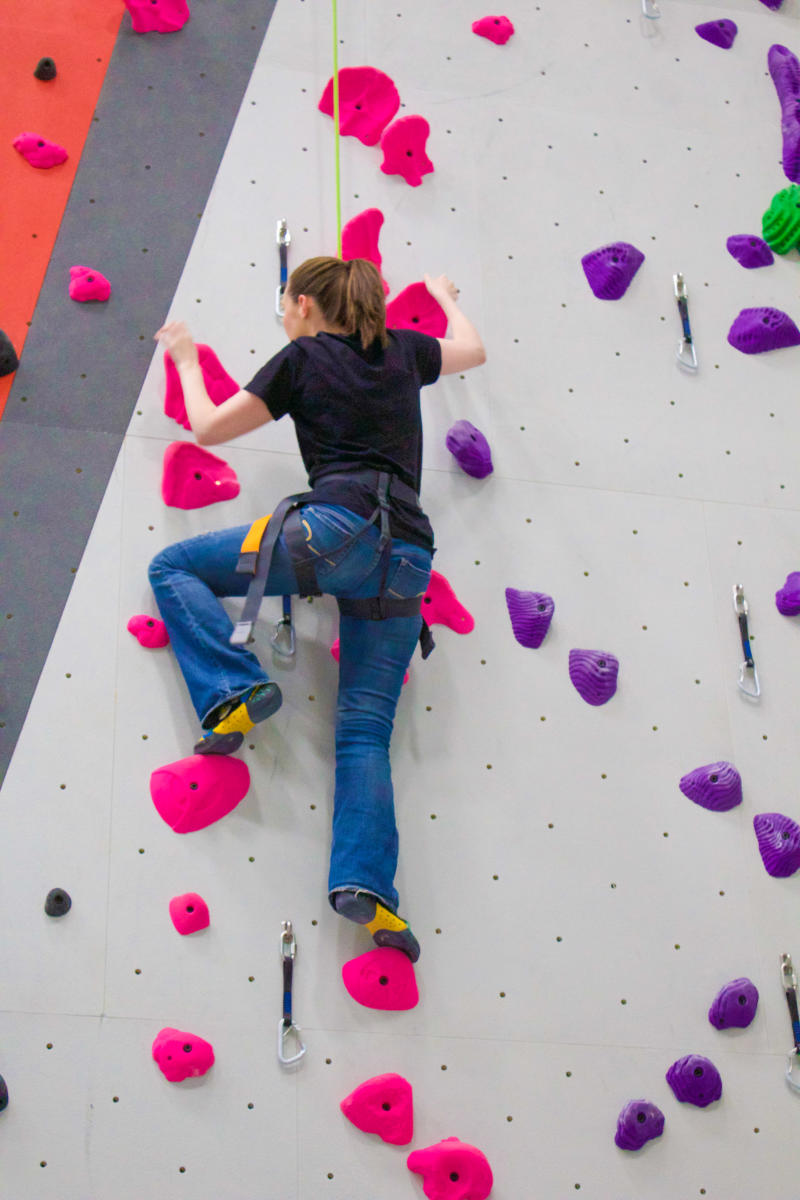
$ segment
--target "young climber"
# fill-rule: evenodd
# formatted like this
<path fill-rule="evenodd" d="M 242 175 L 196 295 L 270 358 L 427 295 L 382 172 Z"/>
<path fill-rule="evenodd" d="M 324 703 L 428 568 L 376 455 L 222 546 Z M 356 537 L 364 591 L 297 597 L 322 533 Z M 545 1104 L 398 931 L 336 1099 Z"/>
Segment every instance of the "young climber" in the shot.
<path fill-rule="evenodd" d="M 387 330 L 383 287 L 378 271 L 369 261 L 319 257 L 306 260 L 291 275 L 284 296 L 284 328 L 290 343 L 267 362 L 244 388 L 218 407 L 208 397 L 192 336 L 183 322 L 168 322 L 154 336 L 171 355 L 180 376 L 189 422 L 199 445 L 218 445 L 287 414 L 292 417 L 311 489 L 298 503 L 278 506 L 260 546 L 253 545 L 266 576 L 265 595 L 323 592 L 337 597 L 340 609 L 340 657 L 335 744 L 336 756 L 333 829 L 328 888 L 331 906 L 342 915 L 367 927 L 378 945 L 396 946 L 416 961 L 420 948 L 407 922 L 397 915 L 398 895 L 394 885 L 398 848 L 389 755 L 394 716 L 405 672 L 424 627 L 420 611 L 431 570 L 433 531 L 419 504 L 422 451 L 420 388 L 451 372 L 461 372 L 486 360 L 480 335 L 457 306 L 457 290 L 445 275 L 424 281 L 449 318 L 451 338 L 440 340 L 412 330 Z M 280 708 L 281 692 L 237 633 L 217 597 L 245 596 L 251 577 L 236 570 L 248 526 L 203 534 L 165 549 L 150 564 L 150 581 L 204 733 L 194 752 L 228 754 L 239 748 L 246 732 Z"/>

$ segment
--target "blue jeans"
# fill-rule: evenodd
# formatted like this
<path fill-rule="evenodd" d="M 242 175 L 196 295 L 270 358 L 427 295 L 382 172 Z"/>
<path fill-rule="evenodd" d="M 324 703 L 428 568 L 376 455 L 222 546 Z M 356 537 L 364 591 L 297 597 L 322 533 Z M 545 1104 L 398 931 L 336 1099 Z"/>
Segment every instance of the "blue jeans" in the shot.
<path fill-rule="evenodd" d="M 403 679 L 420 634 L 421 616 L 374 620 L 340 617 L 340 655 L 336 729 L 336 766 L 329 894 L 346 889 L 366 890 L 396 912 L 398 897 L 394 884 L 398 848 L 389 755 L 394 717 Z M 148 570 L 151 585 L 198 717 L 203 722 L 223 702 L 269 679 L 257 657 L 245 647 L 230 645 L 232 623 L 217 597 L 244 596 L 250 577 L 235 570 L 247 525 L 199 536 L 170 546 L 155 557 Z M 345 508 L 335 505 L 307 505 L 302 511 L 309 552 L 319 555 L 315 565 L 320 591 L 350 599 L 377 595 L 381 581 L 378 528 Z M 407 598 L 425 593 L 430 576 L 432 553 L 419 546 L 394 539 L 386 584 L 387 596 Z M 298 586 L 282 533 L 276 544 L 265 592 L 269 595 L 297 594 Z M 354 532 L 362 535 L 347 548 L 340 546 Z"/>

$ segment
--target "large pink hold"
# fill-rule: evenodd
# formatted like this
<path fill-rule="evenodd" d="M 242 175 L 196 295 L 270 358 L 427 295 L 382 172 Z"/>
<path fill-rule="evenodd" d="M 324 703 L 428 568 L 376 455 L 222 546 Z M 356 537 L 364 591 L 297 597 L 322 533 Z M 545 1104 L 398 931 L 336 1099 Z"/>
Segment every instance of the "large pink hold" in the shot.
<path fill-rule="evenodd" d="M 151 797 L 160 816 L 177 833 L 187 833 L 202 829 L 222 818 L 234 809 L 248 792 L 250 784 L 249 770 L 244 762 L 236 758 L 219 755 L 194 755 L 159 768 L 151 774 L 150 785 Z"/>
<path fill-rule="evenodd" d="M 386 1143 L 397 1145 L 407 1145 L 413 1138 L 413 1097 L 411 1085 L 400 1075 L 392 1072 L 366 1080 L 340 1103 L 341 1111 L 357 1128 L 365 1132 L 378 1134 Z"/>
<path fill-rule="evenodd" d="M 477 1147 L 461 1142 L 457 1137 L 449 1137 L 439 1143 L 411 1153 L 407 1160 L 408 1169 L 423 1176 L 423 1193 L 431 1200 L 483 1200 L 490 1195 L 493 1184 L 493 1175 L 487 1158 Z"/>
<path fill-rule="evenodd" d="M 771 876 L 783 878 L 793 875 L 800 867 L 800 826 L 790 818 L 780 813 L 764 813 L 756 815 L 753 819 L 753 825 L 764 867 Z"/>
<path fill-rule="evenodd" d="M 340 661 L 340 639 L 336 638 L 330 648 L 330 652 L 332 656 L 337 663 Z M 409 672 L 406 670 L 403 681 L 403 684 L 407 683 L 410 676 Z"/>
<path fill-rule="evenodd" d="M 401 328 L 414 329 L 434 337 L 444 337 L 447 329 L 447 316 L 439 304 L 429 292 L 424 282 L 416 282 L 409 285 L 392 301 L 387 305 L 386 316 L 387 328 Z"/>
<path fill-rule="evenodd" d="M 472 31 L 479 36 L 486 38 L 499 45 L 505 44 L 515 32 L 513 24 L 507 16 L 487 16 L 472 23 Z"/>
<path fill-rule="evenodd" d="M 141 645 L 146 648 L 161 648 L 169 644 L 169 636 L 164 622 L 146 614 L 140 614 L 132 617 L 127 624 L 127 630 L 135 636 Z"/>
<path fill-rule="evenodd" d="M 190 20 L 190 11 L 186 0 L 123 0 L 131 16 L 133 30 L 137 33 L 155 32 L 162 33 L 171 33 L 179 30 Z"/>
<path fill-rule="evenodd" d="M 800 331 L 790 316 L 783 311 L 770 307 L 742 309 L 732 324 L 726 339 L 733 347 L 746 354 L 754 354 L 794 346 L 800 344 Z"/>
<path fill-rule="evenodd" d="M 382 258 L 378 244 L 380 232 L 384 221 L 383 213 L 378 208 L 370 208 L 358 214 L 344 225 L 342 232 L 342 260 L 365 259 L 373 263 L 380 273 L 382 264 Z M 385 295 L 389 294 L 390 289 L 388 283 L 381 277 Z"/>
<path fill-rule="evenodd" d="M 443 624 L 459 634 L 467 634 L 474 629 L 474 619 L 467 609 L 460 603 L 452 587 L 443 575 L 434 570 L 431 574 L 429 584 L 422 601 L 422 615 L 428 625 Z"/>
<path fill-rule="evenodd" d="M 407 1010 L 415 1007 L 419 998 L 413 965 L 405 952 L 389 947 L 379 947 L 343 964 L 342 977 L 348 993 L 359 1003 L 366 1007 L 389 1011 Z"/>
<path fill-rule="evenodd" d="M 385 129 L 380 142 L 384 157 L 381 167 L 382 172 L 389 175 L 396 174 L 401 175 L 409 185 L 416 187 L 421 184 L 423 176 L 434 171 L 434 167 L 426 152 L 426 141 L 430 134 L 430 127 L 428 121 L 420 115 L 409 115 L 397 119 Z"/>
<path fill-rule="evenodd" d="M 76 301 L 83 302 L 95 301 L 102 302 L 109 300 L 111 292 L 111 286 L 109 280 L 97 270 L 85 266 L 77 265 L 70 268 L 69 297 Z"/>
<path fill-rule="evenodd" d="M 175 928 L 181 935 L 185 936 L 204 929 L 210 925 L 210 915 L 208 906 L 200 895 L 193 893 L 187 893 L 171 899 L 169 905 L 169 914 Z"/>
<path fill-rule="evenodd" d="M 176 442 L 169 445 L 164 453 L 162 484 L 162 498 L 168 506 L 193 509 L 234 498 L 239 494 L 240 488 L 235 472 L 225 461 L 191 442 Z"/>
<path fill-rule="evenodd" d="M 170 1082 L 180 1082 L 191 1077 L 203 1076 L 214 1063 L 213 1045 L 198 1036 L 165 1026 L 157 1035 L 152 1046 L 152 1057 L 158 1064 L 163 1073 Z"/>
<path fill-rule="evenodd" d="M 783 615 L 797 615 L 800 611 L 800 572 L 792 572 L 787 575 L 786 580 L 782 588 L 775 593 L 775 602 L 779 612 Z"/>
<path fill-rule="evenodd" d="M 393 82 L 385 73 L 368 66 L 343 68 L 339 72 L 339 121 L 341 134 L 357 137 L 363 144 L 371 146 L 377 144 L 384 129 L 394 117 L 400 106 L 399 94 Z M 328 81 L 318 105 L 319 110 L 330 117 L 334 116 L 333 95 L 333 78 Z"/>
<path fill-rule="evenodd" d="M 61 164 L 68 159 L 68 155 L 65 149 L 59 145 L 31 132 L 23 132 L 13 139 L 12 144 L 31 166 L 40 169 L 48 169 Z"/>
<path fill-rule="evenodd" d="M 208 395 L 217 407 L 240 390 L 238 384 L 225 370 L 216 354 L 207 344 L 197 344 L 199 364 Z M 180 376 L 171 356 L 168 351 L 163 355 L 166 375 L 166 387 L 164 409 L 165 415 L 174 419 L 188 431 L 191 427 L 186 410 Z"/>

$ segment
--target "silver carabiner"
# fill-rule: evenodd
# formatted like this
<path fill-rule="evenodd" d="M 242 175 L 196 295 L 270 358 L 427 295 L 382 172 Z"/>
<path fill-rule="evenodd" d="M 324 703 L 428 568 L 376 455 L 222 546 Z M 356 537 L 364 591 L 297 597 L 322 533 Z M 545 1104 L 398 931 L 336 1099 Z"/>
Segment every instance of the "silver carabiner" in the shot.
<path fill-rule="evenodd" d="M 275 653 L 279 656 L 286 659 L 294 659 L 296 652 L 295 633 L 292 619 L 291 596 L 283 596 L 283 614 L 281 618 L 275 625 L 270 639 L 270 643 Z"/>
<path fill-rule="evenodd" d="M 301 1031 L 299 1026 L 293 1023 L 286 1025 L 282 1017 L 278 1024 L 277 1047 L 277 1056 L 281 1065 L 288 1066 L 297 1063 L 305 1054 L 307 1049 L 300 1036 Z M 285 1051 L 287 1041 L 292 1034 L 296 1038 L 298 1050 L 292 1055 L 287 1055 Z"/>
<path fill-rule="evenodd" d="M 292 988 L 293 966 L 296 955 L 296 941 L 294 937 L 291 921 L 283 921 L 280 942 L 280 949 L 283 971 L 283 1014 L 278 1023 L 277 1044 L 277 1057 L 281 1065 L 288 1066 L 298 1062 L 306 1052 L 306 1047 L 301 1038 L 301 1029 L 292 1021 Z M 286 1054 L 286 1043 L 292 1035 L 296 1039 L 297 1049 L 293 1055 Z"/>
<path fill-rule="evenodd" d="M 643 16 L 649 19 L 657 19 L 661 17 L 661 13 L 656 0 L 642 0 L 642 12 Z"/>
<path fill-rule="evenodd" d="M 800 1085 L 793 1077 L 793 1073 L 796 1067 L 800 1067 L 800 1014 L 798 1010 L 797 979 L 790 955 L 782 952 L 780 959 L 781 978 L 788 1006 L 794 1041 L 793 1049 L 787 1054 L 785 1076 L 788 1086 L 795 1092 L 800 1094 Z"/>
<path fill-rule="evenodd" d="M 744 595 L 743 584 L 733 584 L 733 605 L 739 623 L 740 635 L 744 658 L 740 666 L 737 685 L 742 693 L 751 699 L 758 699 L 761 693 L 759 679 L 750 644 L 748 625 L 749 606 Z M 752 682 L 749 687 L 747 681 L 748 671 Z"/>

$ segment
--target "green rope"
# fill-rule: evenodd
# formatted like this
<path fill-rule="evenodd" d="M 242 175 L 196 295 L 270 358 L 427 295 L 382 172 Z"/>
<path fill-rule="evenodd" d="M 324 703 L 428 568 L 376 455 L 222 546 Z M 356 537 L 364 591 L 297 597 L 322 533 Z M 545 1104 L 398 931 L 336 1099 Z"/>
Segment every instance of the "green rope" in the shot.
<path fill-rule="evenodd" d="M 337 257 L 342 258 L 341 183 L 340 164 L 339 91 L 338 52 L 338 23 L 337 0 L 332 0 L 333 18 L 333 94 L 335 145 L 335 180 L 336 202 L 337 242 Z"/>

